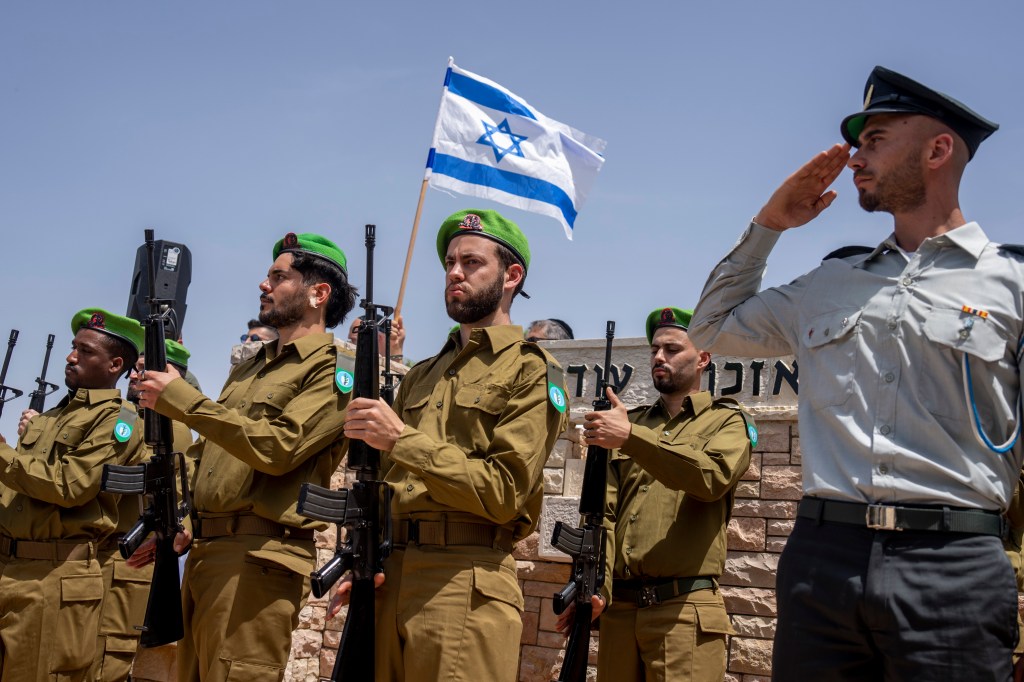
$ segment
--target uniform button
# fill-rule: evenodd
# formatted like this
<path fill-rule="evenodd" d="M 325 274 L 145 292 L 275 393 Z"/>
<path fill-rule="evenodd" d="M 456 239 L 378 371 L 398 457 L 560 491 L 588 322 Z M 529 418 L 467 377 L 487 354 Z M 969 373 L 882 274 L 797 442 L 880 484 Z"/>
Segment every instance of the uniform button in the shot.
<path fill-rule="evenodd" d="M 663 435 L 670 435 L 670 431 L 667 430 L 663 432 Z"/>
<path fill-rule="evenodd" d="M 457 372 L 453 369 L 449 369 L 448 371 L 448 375 L 450 376 L 454 376 L 456 373 Z"/>
<path fill-rule="evenodd" d="M 912 279 L 908 276 L 906 276 L 901 279 L 901 284 L 905 287 L 910 286 L 912 283 Z"/>
<path fill-rule="evenodd" d="M 887 326 L 890 330 L 893 330 L 897 328 L 897 322 L 893 320 L 889 320 L 891 321 L 888 321 Z"/>
<path fill-rule="evenodd" d="M 274 393 L 268 393 L 267 396 L 268 399 L 272 399 L 274 397 Z"/>
<path fill-rule="evenodd" d="M 414 486 L 413 484 L 409 484 L 406 489 L 408 492 L 412 492 L 414 490 Z"/>
<path fill-rule="evenodd" d="M 894 374 L 891 372 L 887 372 L 884 376 L 885 382 L 889 383 L 893 382 L 895 378 Z"/>
<path fill-rule="evenodd" d="M 16 510 L 19 512 L 23 511 L 23 508 L 21 504 L 17 505 Z"/>
<path fill-rule="evenodd" d="M 435 404 L 436 408 L 440 408 L 443 406 L 443 402 L 441 401 L 439 401 Z"/>
<path fill-rule="evenodd" d="M 625 549 L 625 553 L 628 555 L 631 554 L 631 547 L 626 547 Z"/>
<path fill-rule="evenodd" d="M 245 407 L 245 402 L 244 400 L 240 402 L 239 406 L 241 407 Z"/>
<path fill-rule="evenodd" d="M 891 432 L 891 428 L 888 424 L 884 425 L 880 428 L 880 433 L 883 435 L 887 435 Z"/>
<path fill-rule="evenodd" d="M 645 485 L 641 487 L 641 491 L 643 492 L 647 492 L 649 490 L 649 486 L 647 485 Z"/>
<path fill-rule="evenodd" d="M 212 475 L 214 470 L 213 467 L 210 467 L 208 470 L 208 475 Z"/>
<path fill-rule="evenodd" d="M 883 474 L 887 474 L 889 470 L 888 466 L 884 464 L 881 464 L 878 469 L 879 473 Z"/>
<path fill-rule="evenodd" d="M 632 514 L 630 518 L 630 523 L 634 523 L 637 519 L 637 514 Z"/>
<path fill-rule="evenodd" d="M 262 371 L 257 374 L 257 378 L 261 378 L 261 379 L 265 377 L 265 372 Z"/>
<path fill-rule="evenodd" d="M 627 568 L 625 568 L 625 575 L 628 577 L 630 574 L 630 570 L 627 566 Z"/>
<path fill-rule="evenodd" d="M 966 329 L 963 329 L 959 330 L 958 335 L 960 339 L 964 339 L 968 338 L 970 332 Z"/>
<path fill-rule="evenodd" d="M 264 575 L 268 575 L 269 572 L 267 568 L 262 568 L 261 570 L 261 574 Z"/>
<path fill-rule="evenodd" d="M 68 436 L 67 432 L 66 434 L 65 432 L 62 436 L 63 439 L 66 440 L 67 440 Z"/>

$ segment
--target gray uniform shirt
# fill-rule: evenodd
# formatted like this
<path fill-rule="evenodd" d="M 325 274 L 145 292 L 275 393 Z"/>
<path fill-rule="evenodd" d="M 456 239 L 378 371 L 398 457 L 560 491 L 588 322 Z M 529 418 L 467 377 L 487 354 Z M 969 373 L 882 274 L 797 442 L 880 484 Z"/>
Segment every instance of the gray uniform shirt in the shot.
<path fill-rule="evenodd" d="M 971 430 L 972 411 L 964 394 L 962 359 L 968 355 L 975 403 L 982 428 L 994 443 L 1001 444 L 1013 434 L 1018 422 L 1024 310 L 1024 258 L 991 243 L 979 225 L 973 222 L 923 242 L 915 253 L 902 254 L 892 234 L 869 254 L 826 260 L 817 268 L 786 285 L 758 291 L 768 255 L 781 234 L 753 223 L 708 279 L 688 332 L 696 346 L 717 353 L 744 356 L 796 355 L 799 374 L 799 408 L 805 494 L 860 502 L 940 504 L 1005 511 L 1021 468 L 1022 448 L 1020 438 L 1010 451 L 1000 455 L 977 441 Z"/>

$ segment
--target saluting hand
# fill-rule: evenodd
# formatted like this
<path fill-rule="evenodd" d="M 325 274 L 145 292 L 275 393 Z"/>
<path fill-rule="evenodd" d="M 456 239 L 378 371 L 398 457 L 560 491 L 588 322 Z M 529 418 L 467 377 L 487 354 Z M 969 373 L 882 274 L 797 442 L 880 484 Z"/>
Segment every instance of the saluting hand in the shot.
<path fill-rule="evenodd" d="M 139 405 L 144 408 L 153 409 L 166 386 L 174 380 L 182 376 L 174 366 L 167 365 L 164 372 L 153 370 L 144 370 L 140 375 L 137 387 L 139 394 Z"/>
<path fill-rule="evenodd" d="M 394 446 L 406 425 L 383 399 L 355 398 L 348 404 L 344 425 L 344 434 L 347 438 L 361 440 L 376 449 L 390 451 Z"/>
<path fill-rule="evenodd" d="M 626 408 L 610 387 L 605 390 L 611 404 L 611 409 L 603 411 L 592 411 L 585 414 L 584 419 L 584 436 L 585 444 L 598 446 L 611 449 L 621 447 L 627 440 L 631 432 L 631 427 Z"/>
<path fill-rule="evenodd" d="M 845 167 L 850 157 L 850 146 L 846 144 L 836 144 L 831 149 L 819 153 L 787 179 L 775 192 L 754 219 L 757 224 L 779 231 L 803 225 L 815 218 L 833 202 L 837 195 L 836 191 L 828 189 Z"/>

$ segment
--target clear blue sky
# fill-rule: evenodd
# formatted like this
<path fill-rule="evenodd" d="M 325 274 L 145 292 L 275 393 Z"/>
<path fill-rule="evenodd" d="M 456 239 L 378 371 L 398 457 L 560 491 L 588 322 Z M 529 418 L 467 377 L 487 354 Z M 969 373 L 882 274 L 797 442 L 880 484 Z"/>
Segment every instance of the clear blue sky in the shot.
<path fill-rule="evenodd" d="M 349 255 L 353 281 L 364 286 L 363 224 L 378 224 L 377 299 L 395 299 L 447 58 L 516 92 L 545 114 L 608 141 L 605 166 L 568 242 L 552 218 L 497 207 L 522 225 L 535 256 L 526 287 L 533 297 L 512 307 L 516 322 L 551 316 L 567 319 L 580 337 L 600 337 L 607 318 L 616 318 L 620 335 L 640 336 L 647 311 L 665 305 L 692 306 L 709 271 L 778 183 L 804 160 L 838 140 L 838 121 L 860 107 L 864 80 L 874 64 L 883 64 L 950 93 L 1002 125 L 969 166 L 961 197 L 966 216 L 980 221 L 994 240 L 1021 242 L 1024 132 L 1022 9 L 1020 3 L 644 2 L 394 3 L 221 1 L 214 3 L 126 2 L 7 2 L 0 5 L 0 219 L 5 247 L 0 303 L 0 343 L 14 326 L 22 331 L 8 382 L 30 391 L 49 331 L 59 336 L 50 376 L 60 382 L 72 313 L 89 305 L 124 312 L 134 255 L 147 225 L 161 237 L 189 244 L 195 262 L 184 340 L 194 353 L 192 366 L 208 394 L 216 396 L 227 373 L 229 349 L 257 309 L 257 287 L 271 261 L 270 246 L 287 231 L 318 231 L 336 240 Z M 406 301 L 407 354 L 418 359 L 435 353 L 450 325 L 442 305 L 443 275 L 432 242 L 445 215 L 486 201 L 429 191 Z M 890 218 L 859 210 L 848 172 L 836 184 L 841 196 L 827 214 L 806 228 L 786 234 L 770 263 L 767 284 L 789 281 L 838 245 L 878 243 L 890 231 Z M 5 406 L 0 431 L 11 440 L 25 398 Z"/>

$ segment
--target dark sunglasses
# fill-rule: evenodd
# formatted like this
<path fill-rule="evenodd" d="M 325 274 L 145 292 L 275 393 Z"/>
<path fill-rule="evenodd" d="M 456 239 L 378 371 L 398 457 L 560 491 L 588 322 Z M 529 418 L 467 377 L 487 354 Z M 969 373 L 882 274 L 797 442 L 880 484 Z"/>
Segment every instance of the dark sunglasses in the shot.
<path fill-rule="evenodd" d="M 244 342 L 249 341 L 262 341 L 262 339 L 259 335 L 252 333 L 254 334 L 244 334 L 240 336 L 240 341 L 244 343 Z"/>

